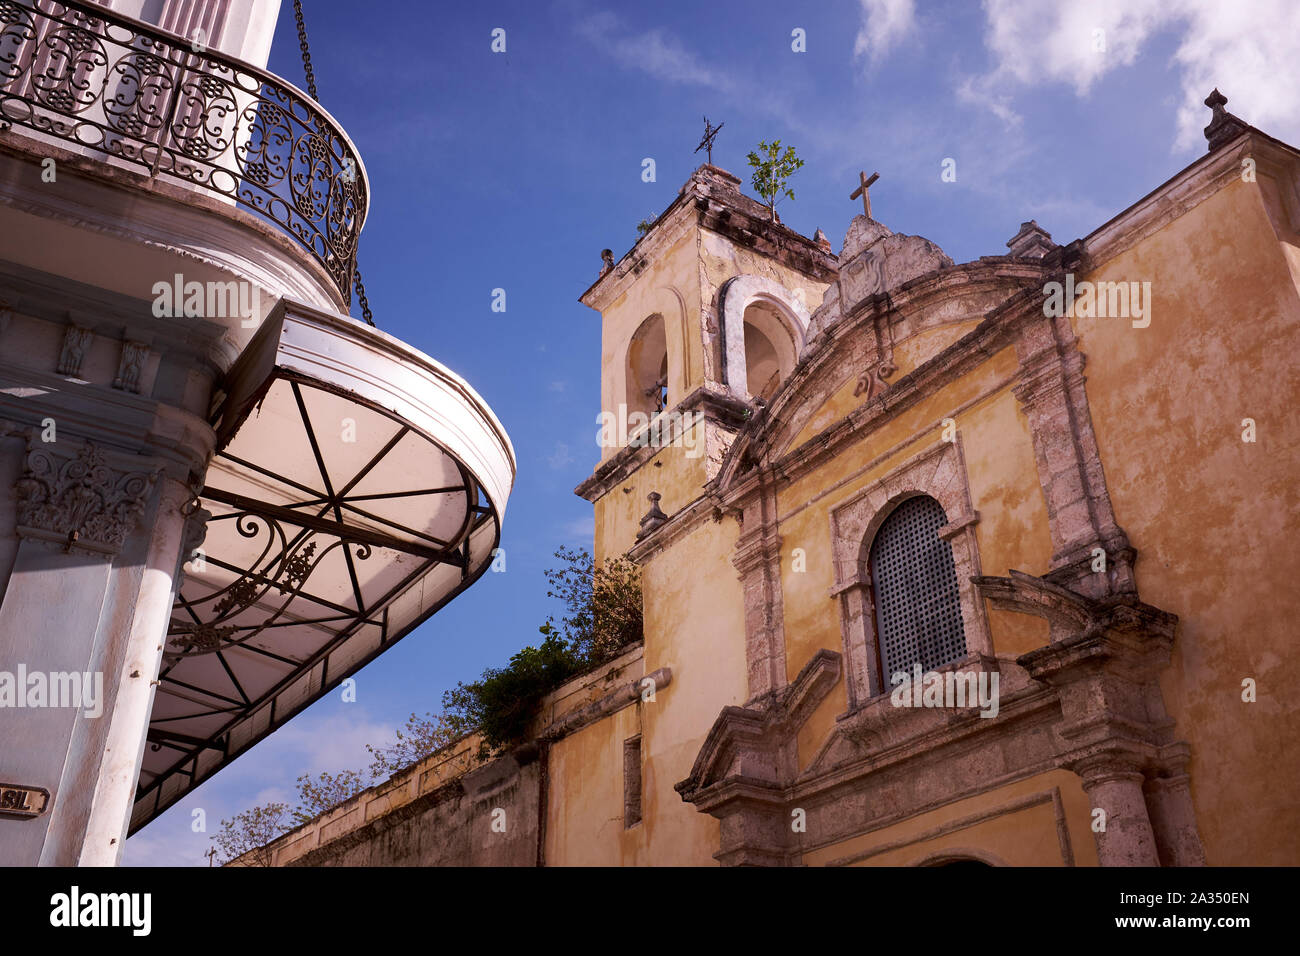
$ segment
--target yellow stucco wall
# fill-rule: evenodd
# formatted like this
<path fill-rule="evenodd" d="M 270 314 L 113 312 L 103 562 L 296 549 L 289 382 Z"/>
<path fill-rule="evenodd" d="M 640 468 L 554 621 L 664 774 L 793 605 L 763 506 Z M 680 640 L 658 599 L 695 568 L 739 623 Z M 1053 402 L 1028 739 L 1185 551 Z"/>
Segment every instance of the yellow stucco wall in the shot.
<path fill-rule="evenodd" d="M 699 497 L 706 480 L 706 459 L 704 453 L 704 424 L 696 423 L 680 443 L 662 448 L 640 469 L 620 482 L 609 492 L 594 503 L 595 524 L 594 553 L 598 561 L 624 554 L 635 542 L 640 520 L 649 509 L 648 493 L 655 492 L 661 493 L 660 507 L 667 514 L 672 515 Z M 699 454 L 692 458 L 693 449 Z"/>
<path fill-rule="evenodd" d="M 1087 280 L 1150 281 L 1154 307 L 1149 328 L 1135 328 L 1123 318 L 1075 318 L 1074 327 L 1087 357 L 1087 395 L 1117 520 L 1139 553 L 1135 572 L 1143 600 L 1180 616 L 1172 664 L 1161 685 L 1179 736 L 1192 744 L 1192 792 L 1209 864 L 1291 864 L 1300 859 L 1300 801 L 1294 788 L 1300 765 L 1300 714 L 1291 695 L 1300 682 L 1300 656 L 1293 654 L 1300 601 L 1295 575 L 1300 561 L 1300 430 L 1294 406 L 1300 393 L 1300 304 L 1288 259 L 1295 262 L 1295 241 L 1280 245 L 1257 185 L 1235 181 L 1187 214 L 1107 263 Z M 1258 703 L 1242 702 L 1244 678 L 1258 682 Z M 1243 418 L 1255 419 L 1258 442 L 1242 441 Z"/>
<path fill-rule="evenodd" d="M 656 693 L 655 699 L 629 707 L 558 742 L 551 748 L 550 763 L 553 796 L 548 807 L 547 860 L 558 865 L 716 865 L 712 855 L 718 847 L 718 821 L 683 802 L 673 785 L 686 778 L 720 709 L 746 700 L 746 669 L 740 583 L 728 559 L 735 546 L 736 522 L 705 520 L 643 567 L 645 618 L 644 672 L 671 668 L 672 684 Z M 642 736 L 642 823 L 623 830 L 623 742 L 639 732 Z"/>
<path fill-rule="evenodd" d="M 646 319 L 657 313 L 663 315 L 669 366 L 669 401 L 674 404 L 686 395 L 700 379 L 703 363 L 701 330 L 698 323 L 699 274 L 696 235 L 689 230 L 667 250 L 649 262 L 645 272 L 602 311 L 601 410 L 616 413 L 620 404 L 626 401 L 627 377 L 626 358 L 629 344 L 636 331 Z M 618 447 L 604 447 L 602 451 L 602 461 L 617 452 Z"/>
<path fill-rule="evenodd" d="M 1097 866 L 1096 848 L 1090 829 L 1090 807 L 1078 777 L 1068 771 L 1054 770 L 915 816 L 890 826 L 803 854 L 806 865 L 908 866 L 928 862 L 945 854 L 975 856 L 996 865 L 1037 866 L 1064 866 L 1069 855 L 1077 866 Z"/>

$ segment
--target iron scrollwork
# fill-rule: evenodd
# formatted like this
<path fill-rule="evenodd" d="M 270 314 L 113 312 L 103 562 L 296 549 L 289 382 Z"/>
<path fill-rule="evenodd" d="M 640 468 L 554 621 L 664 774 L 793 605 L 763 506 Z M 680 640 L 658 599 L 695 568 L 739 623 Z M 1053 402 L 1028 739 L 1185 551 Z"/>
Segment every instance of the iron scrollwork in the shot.
<path fill-rule="evenodd" d="M 191 620 L 173 619 L 169 628 L 165 655 L 172 659 L 210 653 L 246 643 L 280 621 L 291 603 L 302 593 L 308 580 L 321 563 L 333 550 L 351 544 L 353 557 L 365 561 L 373 552 L 368 544 L 338 539 L 328 544 L 317 554 L 320 534 L 304 530 L 289 535 L 278 520 L 266 515 L 243 511 L 227 517 L 233 519 L 238 533 L 246 538 L 266 537 L 259 555 L 234 581 L 216 590 L 196 597 L 182 593 L 177 595 L 173 609 L 188 616 Z"/>
<path fill-rule="evenodd" d="M 342 129 L 306 95 L 273 75 L 210 50 L 195 52 L 190 43 L 104 9 L 68 0 L 0 0 L 0 130 L 21 126 L 144 168 L 152 176 L 168 176 L 235 202 L 273 223 L 311 253 L 329 274 L 345 303 L 350 303 L 358 236 L 369 198 L 358 158 Z"/>

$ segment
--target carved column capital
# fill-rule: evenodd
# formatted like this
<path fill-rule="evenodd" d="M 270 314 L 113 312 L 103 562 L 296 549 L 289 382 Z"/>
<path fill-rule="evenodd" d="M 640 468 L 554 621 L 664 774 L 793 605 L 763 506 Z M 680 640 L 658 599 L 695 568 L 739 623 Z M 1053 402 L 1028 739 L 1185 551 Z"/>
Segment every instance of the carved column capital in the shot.
<path fill-rule="evenodd" d="M 17 533 L 21 537 L 57 545 L 67 552 L 112 556 L 118 553 L 142 514 L 157 477 L 157 472 L 126 472 L 109 466 L 102 452 L 88 441 L 74 452 L 62 444 L 45 444 L 30 436 L 23 473 L 16 484 L 17 504 Z"/>

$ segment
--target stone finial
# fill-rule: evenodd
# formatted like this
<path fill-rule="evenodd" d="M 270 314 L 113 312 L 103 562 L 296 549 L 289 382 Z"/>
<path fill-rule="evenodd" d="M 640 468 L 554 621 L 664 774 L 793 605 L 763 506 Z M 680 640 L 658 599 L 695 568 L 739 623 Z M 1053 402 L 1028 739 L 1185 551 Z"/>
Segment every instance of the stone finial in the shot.
<path fill-rule="evenodd" d="M 658 507 L 662 496 L 657 492 L 650 492 L 647 497 L 651 504 L 649 509 L 640 521 L 640 530 L 637 535 L 638 540 L 650 534 L 668 520 L 668 516 Z"/>
<path fill-rule="evenodd" d="M 1050 235 L 1037 224 L 1035 220 L 1022 222 L 1019 232 L 1005 243 L 1010 251 L 1011 256 L 1023 258 L 1042 258 L 1056 246 Z"/>
<path fill-rule="evenodd" d="M 1249 128 L 1247 123 L 1224 109 L 1228 100 L 1216 87 L 1203 103 L 1212 110 L 1212 119 L 1203 131 L 1208 143 L 1208 151 L 1213 151 L 1227 144 Z"/>
<path fill-rule="evenodd" d="M 833 250 L 829 239 L 825 233 L 818 227 L 815 231 L 813 240 L 824 252 L 831 253 Z"/>
<path fill-rule="evenodd" d="M 600 275 L 604 275 L 614 268 L 614 260 L 613 253 L 611 249 L 606 248 L 601 251 L 602 266 Z"/>

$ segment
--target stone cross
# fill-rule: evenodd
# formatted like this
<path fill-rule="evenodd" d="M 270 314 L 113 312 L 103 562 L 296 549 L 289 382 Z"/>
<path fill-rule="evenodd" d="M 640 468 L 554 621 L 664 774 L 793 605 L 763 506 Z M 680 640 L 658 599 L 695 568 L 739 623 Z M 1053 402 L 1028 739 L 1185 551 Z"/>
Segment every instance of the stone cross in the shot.
<path fill-rule="evenodd" d="M 879 179 L 879 175 L 876 171 L 868 178 L 864 172 L 860 171 L 860 186 L 850 196 L 851 200 L 861 197 L 864 209 L 864 213 L 869 220 L 871 217 L 871 209 L 868 191 L 869 187 Z"/>
<path fill-rule="evenodd" d="M 702 149 L 706 149 L 707 163 L 712 166 L 711 152 L 714 138 L 725 124 L 724 122 L 713 128 L 705 115 L 704 120 L 706 129 L 701 141 L 694 151 L 696 154 Z"/>

